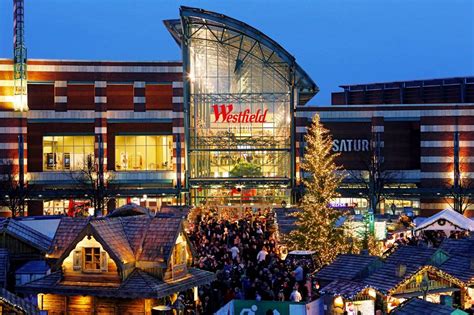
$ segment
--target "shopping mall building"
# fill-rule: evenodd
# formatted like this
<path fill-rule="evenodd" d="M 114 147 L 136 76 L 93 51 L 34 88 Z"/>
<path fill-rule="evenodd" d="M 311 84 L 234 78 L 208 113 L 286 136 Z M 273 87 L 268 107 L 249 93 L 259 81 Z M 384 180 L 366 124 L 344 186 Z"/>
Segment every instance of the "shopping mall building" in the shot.
<path fill-rule="evenodd" d="M 460 160 L 463 176 L 474 175 L 470 151 L 474 144 L 474 77 L 342 86 L 343 92 L 333 93 L 332 106 L 311 106 L 307 104 L 318 91 L 318 87 L 290 53 L 263 33 L 244 23 L 221 14 L 182 6 L 179 19 L 165 21 L 165 25 L 182 50 L 182 60 L 174 62 L 136 62 L 29 60 L 22 69 L 20 58 L 0 60 L 0 172 L 13 171 L 16 179 L 25 183 L 29 190 L 28 215 L 57 214 L 85 203 L 85 190 L 79 187 L 76 176 L 91 159 L 103 170 L 104 184 L 111 199 L 109 206 L 114 207 L 133 200 L 154 209 L 164 204 L 275 205 L 295 203 L 302 191 L 301 180 L 304 174 L 299 165 L 303 155 L 305 129 L 317 112 L 334 137 L 333 150 L 341 153 L 337 161 L 353 174 L 363 174 L 367 168 L 366 157 L 373 155 L 375 142 L 378 157 L 383 159 L 384 169 L 391 171 L 385 182 L 385 199 L 380 206 L 382 211 L 393 204 L 396 208 L 411 207 L 427 214 L 446 207 L 452 183 L 454 160 Z M 340 188 L 341 198 L 334 201 L 334 206 L 361 210 L 367 206 L 361 184 L 348 175 Z M 18 92 L 18 78 L 24 78 L 26 88 Z M 459 134 L 458 151 L 454 150 L 455 134 Z M 15 25 L 22 25 L 15 17 Z"/>

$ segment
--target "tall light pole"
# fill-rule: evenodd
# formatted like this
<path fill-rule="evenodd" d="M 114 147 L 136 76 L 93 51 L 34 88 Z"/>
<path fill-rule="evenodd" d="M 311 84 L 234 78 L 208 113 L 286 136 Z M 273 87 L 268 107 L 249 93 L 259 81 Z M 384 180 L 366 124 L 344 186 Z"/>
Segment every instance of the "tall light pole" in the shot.
<path fill-rule="evenodd" d="M 14 109 L 17 111 L 28 111 L 27 96 L 27 53 L 24 36 L 24 0 L 13 0 L 14 18 L 13 42 L 14 50 Z"/>

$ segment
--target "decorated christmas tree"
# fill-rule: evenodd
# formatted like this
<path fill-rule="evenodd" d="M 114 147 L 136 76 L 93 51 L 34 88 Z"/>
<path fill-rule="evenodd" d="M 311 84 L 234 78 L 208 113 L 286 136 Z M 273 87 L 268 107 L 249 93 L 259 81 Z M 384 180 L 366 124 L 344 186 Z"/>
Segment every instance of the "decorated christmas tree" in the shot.
<path fill-rule="evenodd" d="M 339 196 L 336 190 L 343 178 L 335 161 L 337 154 L 332 151 L 332 138 L 328 130 L 324 128 L 316 114 L 305 138 L 306 143 L 304 159 L 302 167 L 307 175 L 304 180 L 305 192 L 300 205 L 301 211 L 293 213 L 297 218 L 296 224 L 297 228 L 288 235 L 287 241 L 290 249 L 311 250 L 316 251 L 322 265 L 329 264 L 340 254 L 358 251 L 356 242 L 350 237 L 350 233 L 346 233 L 345 228 L 342 223 L 346 219 L 343 212 L 330 207 L 330 201 Z"/>

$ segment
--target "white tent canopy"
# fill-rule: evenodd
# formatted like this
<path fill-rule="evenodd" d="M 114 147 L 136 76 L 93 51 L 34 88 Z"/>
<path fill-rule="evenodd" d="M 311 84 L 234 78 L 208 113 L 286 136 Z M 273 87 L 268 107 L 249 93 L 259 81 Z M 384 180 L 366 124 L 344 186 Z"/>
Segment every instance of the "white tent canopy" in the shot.
<path fill-rule="evenodd" d="M 453 210 L 448 208 L 429 217 L 424 220 L 415 228 L 415 232 L 419 232 L 423 230 L 442 230 L 446 232 L 455 231 L 474 231 L 474 221 Z"/>

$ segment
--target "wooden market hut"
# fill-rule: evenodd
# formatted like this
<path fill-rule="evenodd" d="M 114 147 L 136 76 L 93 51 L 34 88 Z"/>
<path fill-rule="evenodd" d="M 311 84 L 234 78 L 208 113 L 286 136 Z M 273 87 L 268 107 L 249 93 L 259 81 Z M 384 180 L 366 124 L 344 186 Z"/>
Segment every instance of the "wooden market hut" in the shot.
<path fill-rule="evenodd" d="M 48 259 L 52 265 L 52 274 L 18 287 L 18 291 L 26 294 L 37 295 L 39 308 L 51 314 L 89 313 L 104 314 L 151 314 L 152 307 L 164 304 L 164 299 L 176 293 L 196 289 L 201 285 L 209 283 L 215 279 L 215 274 L 190 267 L 193 260 L 193 249 L 184 231 L 181 218 L 172 217 L 151 217 L 147 215 L 98 218 L 62 218 L 48 254 Z"/>
<path fill-rule="evenodd" d="M 47 236 L 23 223 L 21 220 L 12 218 L 2 218 L 0 221 L 0 287 L 13 290 L 15 285 L 15 273 L 18 268 L 29 262 L 44 260 L 50 246 L 52 239 Z"/>
<path fill-rule="evenodd" d="M 411 315 L 415 314 L 420 315 L 431 315 L 435 314 L 440 315 L 465 315 L 469 314 L 465 312 L 448 305 L 432 303 L 418 298 L 413 298 L 408 300 L 392 311 L 392 315 Z"/>
<path fill-rule="evenodd" d="M 0 288 L 0 314 L 19 315 L 39 315 L 40 313 L 39 309 L 35 305 L 29 301 L 18 296 L 3 288 Z"/>
<path fill-rule="evenodd" d="M 336 259 L 335 263 L 316 272 L 316 277 L 331 280 L 329 275 L 333 274 L 332 281 L 322 287 L 321 292 L 325 297 L 325 302 L 330 308 L 338 304 L 342 310 L 347 304 L 373 299 L 375 307 L 387 313 L 405 301 L 414 297 L 424 296 L 433 301 L 440 303 L 443 298 L 449 298 L 462 309 L 470 308 L 474 303 L 474 295 L 471 288 L 474 283 L 474 239 L 448 239 L 442 243 L 440 248 L 430 248 L 418 246 L 401 246 L 368 272 L 364 271 L 363 266 L 353 267 L 355 259 L 349 260 L 345 258 L 347 266 L 343 264 L 344 259 Z M 345 269 L 353 269 L 351 273 Z"/>

